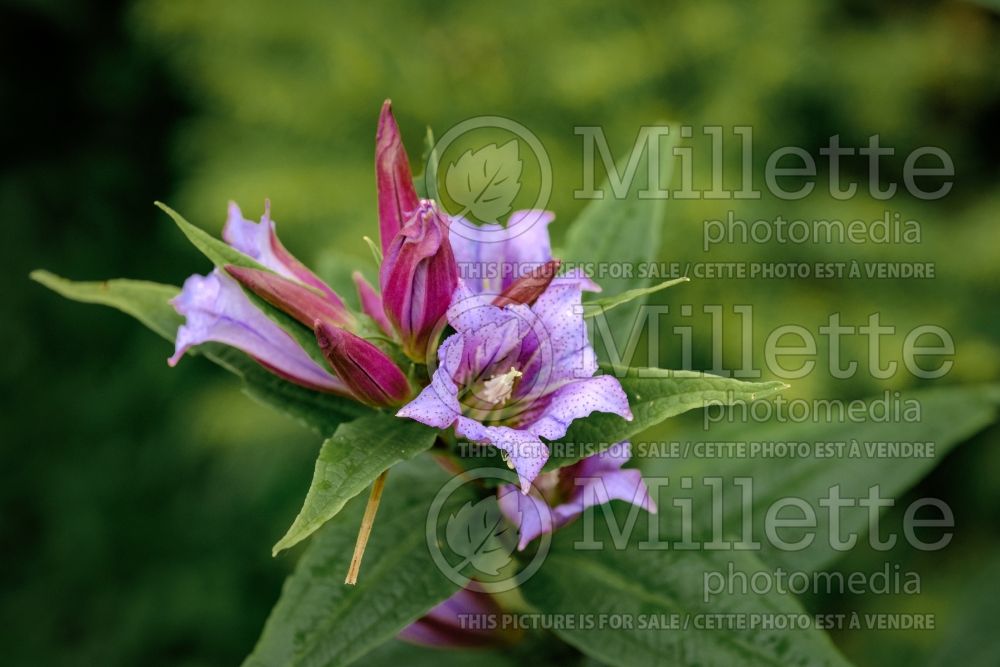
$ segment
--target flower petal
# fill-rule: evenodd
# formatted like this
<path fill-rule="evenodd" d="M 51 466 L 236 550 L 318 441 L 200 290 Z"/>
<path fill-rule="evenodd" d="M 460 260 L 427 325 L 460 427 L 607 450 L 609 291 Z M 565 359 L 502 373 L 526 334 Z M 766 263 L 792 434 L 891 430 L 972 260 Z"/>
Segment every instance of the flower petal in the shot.
<path fill-rule="evenodd" d="M 499 508 L 510 523 L 518 527 L 519 537 L 518 550 L 523 550 L 531 541 L 545 533 L 551 534 L 555 528 L 553 514 L 547 503 L 533 492 L 526 494 L 522 493 L 512 485 L 504 484 L 499 486 L 497 491 Z"/>
<path fill-rule="evenodd" d="M 640 507 L 653 514 L 657 511 L 655 503 L 650 495 L 639 470 L 621 468 L 630 458 L 630 442 L 625 441 L 613 445 L 606 450 L 560 470 L 561 479 L 573 489 L 567 501 L 552 509 L 558 526 L 564 525 L 580 514 L 588 507 L 605 504 L 613 500 L 621 500 Z"/>
<path fill-rule="evenodd" d="M 270 202 L 265 200 L 265 211 L 259 224 L 244 218 L 238 205 L 233 201 L 229 202 L 228 217 L 222 233 L 224 240 L 235 249 L 253 259 L 263 266 L 287 278 L 301 282 L 318 290 L 337 307 L 346 310 L 343 300 L 323 281 L 291 254 L 281 243 L 276 234 L 275 222 L 270 218 Z"/>
<path fill-rule="evenodd" d="M 456 433 L 474 442 L 490 444 L 505 452 L 508 463 L 518 475 L 523 494 L 528 493 L 532 481 L 538 476 L 549 457 L 548 447 L 537 437 L 530 432 L 505 426 L 486 426 L 470 418 L 459 416 L 456 425 Z"/>
<path fill-rule="evenodd" d="M 550 440 L 556 440 L 564 436 L 569 426 L 574 420 L 586 417 L 593 412 L 604 412 L 616 414 L 630 421 L 632 416 L 627 397 L 618 380 L 609 374 L 570 382 L 562 386 L 547 397 L 547 403 L 535 419 L 525 427 L 529 432 Z"/>
<path fill-rule="evenodd" d="M 477 225 L 461 217 L 452 218 L 450 229 L 450 239 L 463 280 L 473 293 L 499 294 L 518 279 L 529 274 L 539 266 L 552 259 L 548 228 L 554 217 L 553 213 L 542 210 L 520 210 L 512 213 L 505 226 L 494 224 Z"/>
<path fill-rule="evenodd" d="M 457 396 L 459 390 L 452 379 L 452 371 L 461 365 L 463 352 L 463 341 L 460 335 L 456 334 L 445 340 L 438 350 L 439 364 L 432 377 L 431 384 L 424 388 L 418 396 L 398 411 L 397 416 L 411 419 L 439 429 L 448 428 L 457 420 L 461 412 Z"/>
<path fill-rule="evenodd" d="M 186 322 L 177 331 L 175 354 L 168 360 L 171 366 L 176 365 L 185 352 L 192 347 L 207 342 L 218 342 L 240 349 L 271 370 L 290 380 L 309 387 L 348 394 L 346 385 L 321 367 L 283 330 L 252 304 L 238 283 L 217 269 L 207 276 L 193 275 L 186 280 L 182 292 L 171 302 L 177 312 L 186 317 Z"/>
<path fill-rule="evenodd" d="M 431 647 L 448 648 L 479 647 L 503 642 L 503 635 L 482 617 L 496 617 L 502 610 L 489 594 L 460 589 L 456 593 L 430 610 L 422 617 L 399 632 L 397 637 L 402 640 Z M 477 617 L 478 623 L 469 623 L 470 617 Z"/>

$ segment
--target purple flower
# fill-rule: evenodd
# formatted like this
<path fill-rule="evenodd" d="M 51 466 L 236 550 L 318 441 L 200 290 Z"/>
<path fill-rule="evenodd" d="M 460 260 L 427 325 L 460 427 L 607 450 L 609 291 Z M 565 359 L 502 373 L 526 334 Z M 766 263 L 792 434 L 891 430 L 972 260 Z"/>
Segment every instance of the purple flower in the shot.
<path fill-rule="evenodd" d="M 384 256 L 379 275 L 384 314 L 401 339 L 404 351 L 411 359 L 423 363 L 433 348 L 432 344 L 443 327 L 443 319 L 458 280 L 457 269 L 448 236 L 448 220 L 441 214 L 433 201 L 419 199 L 414 187 L 406 153 L 388 100 L 381 111 L 376 139 L 376 173 L 381 245 Z"/>
<path fill-rule="evenodd" d="M 589 507 L 605 504 L 613 500 L 620 500 L 636 505 L 655 515 L 656 506 L 647 489 L 638 470 L 621 468 L 631 458 L 630 443 L 623 441 L 602 452 L 555 471 L 541 474 L 535 480 L 528 494 L 519 493 L 513 485 L 501 485 L 497 491 L 500 510 L 519 530 L 518 550 L 522 550 L 534 539 L 545 533 L 550 533 L 569 523 Z"/>
<path fill-rule="evenodd" d="M 501 307 L 492 304 L 492 295 L 473 295 L 462 282 L 447 316 L 456 333 L 444 341 L 438 352 L 439 364 L 428 387 L 414 400 L 396 414 L 439 428 L 455 427 L 458 434 L 476 442 L 492 444 L 500 450 L 518 475 L 525 494 L 548 458 L 548 448 L 540 438 L 552 440 L 563 437 L 571 422 L 597 411 L 614 413 L 631 420 L 627 398 L 618 380 L 611 376 L 595 376 L 597 361 L 587 338 L 580 307 L 581 293 L 591 282 L 576 271 L 552 283 L 533 305 L 513 304 Z"/>
<path fill-rule="evenodd" d="M 452 218 L 449 236 L 460 274 L 472 293 L 500 294 L 518 279 L 526 276 L 539 267 L 552 259 L 548 227 L 555 217 L 552 212 L 541 210 L 522 210 L 511 213 L 506 226 L 495 224 L 476 225 L 462 218 Z"/>
<path fill-rule="evenodd" d="M 168 361 L 174 367 L 189 348 L 207 342 L 218 342 L 240 349 L 274 373 L 292 382 L 320 390 L 341 393 L 349 393 L 346 385 L 321 367 L 283 330 L 252 303 L 236 281 L 216 269 L 207 276 L 193 275 L 187 279 L 180 294 L 171 301 L 177 312 L 186 317 L 186 323 L 178 328 L 175 353 Z"/>
<path fill-rule="evenodd" d="M 426 615 L 406 627 L 397 634 L 398 638 L 411 643 L 440 648 L 466 648 L 481 647 L 506 643 L 510 639 L 494 627 L 501 609 L 490 595 L 461 588 L 452 596 L 428 611 Z"/>
<path fill-rule="evenodd" d="M 342 299 L 323 281 L 286 250 L 276 235 L 275 223 L 270 217 L 270 202 L 265 200 L 265 212 L 258 224 L 244 218 L 236 202 L 230 202 L 227 221 L 222 234 L 225 241 L 235 249 L 250 257 L 266 268 L 288 279 L 302 283 L 317 290 L 334 306 L 346 312 L 346 307 Z"/>
<path fill-rule="evenodd" d="M 439 428 L 454 426 L 458 434 L 471 440 L 496 446 L 517 473 L 525 494 L 550 454 L 542 438 L 553 440 L 563 437 L 571 423 L 596 411 L 613 413 L 632 420 L 628 400 L 616 377 L 597 375 L 596 355 L 589 343 L 581 305 L 582 291 L 600 289 L 577 269 L 553 280 L 533 304 L 516 303 L 494 304 L 497 295 L 516 282 L 518 276 L 504 277 L 503 266 L 541 266 L 552 260 L 547 227 L 553 216 L 543 210 L 513 213 L 507 227 L 479 233 L 459 220 L 453 221 L 452 238 L 457 254 L 487 278 L 483 280 L 463 278 L 456 290 L 446 318 L 456 332 L 442 343 L 430 385 L 396 414 Z"/>
<path fill-rule="evenodd" d="M 321 350 L 330 365 L 358 400 L 376 407 L 400 405 L 411 396 L 409 384 L 404 374 L 387 355 L 374 345 L 360 337 L 317 320 L 315 324 L 315 334 Z"/>

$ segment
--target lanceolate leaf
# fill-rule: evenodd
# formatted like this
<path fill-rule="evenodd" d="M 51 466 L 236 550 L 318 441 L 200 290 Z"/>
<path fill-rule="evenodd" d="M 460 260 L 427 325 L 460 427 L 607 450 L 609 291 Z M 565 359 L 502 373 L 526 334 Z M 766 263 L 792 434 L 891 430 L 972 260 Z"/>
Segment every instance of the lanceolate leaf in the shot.
<path fill-rule="evenodd" d="M 572 424 L 565 437 L 552 446 L 553 454 L 545 468 L 552 469 L 571 464 L 583 457 L 601 451 L 609 445 L 628 438 L 667 419 L 692 409 L 703 408 L 708 405 L 728 405 L 741 401 L 747 402 L 768 397 L 787 387 L 783 382 L 752 383 L 691 371 L 674 371 L 661 369 L 637 368 L 617 374 L 627 395 L 634 419 L 630 421 L 609 413 L 595 413 Z M 613 369 L 605 368 L 605 372 L 614 373 Z"/>
<path fill-rule="evenodd" d="M 370 411 L 352 400 L 307 389 L 286 381 L 272 374 L 240 351 L 218 344 L 205 344 L 191 351 L 201 354 L 242 378 L 244 382 L 244 390 L 249 396 L 290 416 L 326 437 L 330 437 L 341 422 L 353 419 Z M 35 271 L 30 275 L 33 279 L 65 297 L 77 301 L 109 306 L 131 315 L 168 341 L 173 342 L 177 328 L 184 320 L 168 302 L 180 291 L 176 286 L 122 279 L 96 282 L 73 282 L 44 271 Z"/>
<path fill-rule="evenodd" d="M 291 547 L 309 536 L 337 514 L 349 500 L 363 491 L 384 471 L 400 461 L 409 459 L 432 446 L 436 437 L 435 431 L 419 423 L 382 413 L 374 413 L 352 422 L 340 425 L 334 435 L 323 444 L 316 463 L 313 479 L 301 510 L 286 534 L 273 548 L 274 554 Z"/>
<path fill-rule="evenodd" d="M 569 228 L 563 255 L 567 261 L 591 264 L 595 267 L 594 279 L 601 285 L 605 297 L 618 295 L 633 289 L 646 287 L 649 282 L 649 265 L 657 258 L 661 242 L 665 199 L 645 193 L 645 199 L 641 191 L 663 189 L 668 183 L 674 160 L 672 153 L 673 134 L 661 141 L 658 169 L 653 170 L 660 180 L 659 186 L 649 182 L 649 145 L 643 147 L 624 197 L 618 197 L 609 182 L 602 187 L 603 198 L 591 201 Z M 608 314 L 608 329 L 627 337 L 632 328 L 645 297 L 640 297 Z M 627 159 L 619 160 L 618 173 L 628 178 Z M 621 277 L 607 277 L 602 272 L 603 267 L 609 275 Z"/>
<path fill-rule="evenodd" d="M 180 291 L 175 286 L 135 280 L 116 280 L 85 282 L 74 282 L 43 270 L 36 270 L 29 275 L 32 279 L 68 299 L 80 302 L 110 306 L 130 315 L 163 338 L 173 342 L 177 329 L 185 320 L 168 304 Z"/>
<path fill-rule="evenodd" d="M 831 420 L 818 423 L 722 423 L 705 432 L 702 427 L 671 433 L 669 440 L 679 442 L 682 452 L 690 442 L 729 443 L 759 443 L 755 457 L 746 448 L 742 456 L 720 449 L 714 458 L 637 458 L 646 477 L 668 477 L 671 483 L 660 490 L 661 533 L 678 537 L 678 515 L 670 510 L 676 497 L 689 498 L 694 509 L 693 534 L 706 541 L 714 529 L 731 541 L 743 539 L 743 489 L 732 481 L 736 478 L 748 478 L 752 484 L 752 538 L 761 543 L 761 557 L 771 565 L 807 572 L 825 568 L 845 552 L 833 548 L 830 537 L 830 507 L 820 505 L 820 499 L 829 497 L 834 486 L 840 497 L 853 503 L 838 510 L 840 539 L 854 535 L 859 544 L 868 540 L 869 508 L 856 503 L 860 499 L 867 499 L 871 488 L 878 484 L 880 498 L 893 499 L 898 508 L 906 491 L 938 463 L 954 447 L 996 420 L 1000 409 L 1000 385 L 924 389 L 898 395 L 899 407 L 919 405 L 920 421 L 896 419 L 863 422 Z M 781 540 L 791 544 L 815 536 L 803 549 L 779 549 L 767 539 L 764 529 L 766 513 L 780 498 L 800 498 L 811 506 L 816 518 L 816 527 L 782 527 L 777 533 Z M 723 515 L 720 527 L 713 526 L 711 487 L 702 482 L 705 477 L 722 478 Z M 694 482 L 685 491 L 675 482 L 686 476 Z M 900 531 L 883 526 L 879 540 Z M 899 443 L 918 443 L 919 449 L 899 450 Z M 786 511 L 779 516 L 803 517 L 799 510 Z M 887 400 L 883 396 L 865 401 L 866 405 Z M 767 454 L 760 447 L 778 445 Z M 783 444 L 801 445 L 790 452 Z M 896 410 L 891 404 L 886 406 L 889 416 Z M 868 408 L 854 412 L 869 415 Z"/>
<path fill-rule="evenodd" d="M 470 501 L 449 518 L 446 527 L 446 541 L 453 552 L 463 557 L 464 563 L 456 569 L 464 569 L 464 565 L 470 565 L 479 573 L 492 576 L 498 575 L 501 569 L 509 563 L 516 541 L 513 537 L 513 530 L 501 512 L 494 496 L 489 496 L 474 503 Z M 504 540 L 505 535 L 511 539 Z"/>
<path fill-rule="evenodd" d="M 449 476 L 426 456 L 396 466 L 389 475 L 357 586 L 343 584 L 366 499 L 358 497 L 316 534 L 283 589 L 252 655 L 245 662 L 243 667 L 336 667 L 354 662 L 457 590 L 457 585 L 442 575 L 427 549 L 426 525 L 431 501 Z M 471 498 L 461 487 L 446 500 L 439 516 L 443 520 Z"/>
<path fill-rule="evenodd" d="M 607 312 L 619 306 L 647 296 L 651 294 L 678 284 L 689 282 L 689 278 L 683 277 L 672 280 L 668 280 L 650 287 L 632 289 L 614 296 L 590 301 L 583 304 L 584 318 L 592 318 Z"/>
<path fill-rule="evenodd" d="M 593 628 L 582 623 L 552 626 L 556 635 L 606 664 L 627 667 L 698 664 L 708 666 L 847 665 L 826 636 L 810 626 L 790 628 L 777 622 L 792 617 L 800 621 L 811 619 L 790 594 L 778 594 L 773 588 L 762 594 L 740 589 L 742 577 L 770 576 L 770 571 L 750 552 L 655 550 L 637 548 L 648 537 L 644 521 L 637 522 L 626 549 L 615 548 L 612 533 L 597 509 L 591 534 L 585 534 L 582 521 L 558 532 L 543 567 L 523 586 L 524 597 L 542 613 L 575 618 L 591 616 Z M 733 588 L 706 600 L 706 577 L 710 577 L 715 590 L 717 576 L 732 576 Z M 576 550 L 573 543 L 583 539 L 604 545 L 600 549 Z M 729 627 L 722 619 L 731 619 Z"/>

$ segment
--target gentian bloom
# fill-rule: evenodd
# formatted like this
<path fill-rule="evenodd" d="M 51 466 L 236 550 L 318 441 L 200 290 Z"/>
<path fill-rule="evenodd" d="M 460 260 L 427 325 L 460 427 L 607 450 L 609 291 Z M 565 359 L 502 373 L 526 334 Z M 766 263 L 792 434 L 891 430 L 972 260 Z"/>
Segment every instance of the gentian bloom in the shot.
<path fill-rule="evenodd" d="M 548 211 L 533 209 L 514 211 L 509 217 L 506 226 L 491 224 L 476 225 L 462 218 L 452 218 L 449 236 L 461 277 L 472 293 L 499 295 L 519 279 L 527 276 L 552 259 L 548 226 L 554 219 L 554 214 Z"/>
<path fill-rule="evenodd" d="M 630 443 L 626 441 L 614 445 L 602 452 L 583 459 L 577 463 L 537 476 L 528 495 L 520 493 L 510 484 L 501 485 L 497 492 L 500 510 L 511 523 L 518 526 L 519 534 L 518 550 L 522 550 L 533 540 L 543 534 L 552 532 L 569 523 L 589 507 L 605 504 L 613 500 L 621 500 L 638 506 L 655 515 L 656 506 L 643 481 L 639 470 L 621 468 L 631 458 Z"/>
<path fill-rule="evenodd" d="M 266 268 L 262 269 L 229 265 L 207 277 L 191 276 L 175 303 L 176 309 L 188 319 L 178 332 L 176 353 L 170 362 L 174 364 L 188 347 L 212 340 L 225 343 L 245 351 L 271 371 L 296 383 L 318 389 L 346 394 L 373 406 L 399 406 L 410 394 L 408 381 L 387 355 L 370 343 L 350 332 L 359 322 L 333 290 L 285 249 L 278 239 L 268 204 L 259 224 L 245 219 L 235 203 L 231 203 L 223 236 L 230 245 Z M 240 285 L 314 331 L 323 353 L 336 376 L 319 366 L 293 338 L 252 303 Z"/>
<path fill-rule="evenodd" d="M 265 211 L 259 224 L 244 218 L 236 202 L 229 202 L 228 216 L 222 235 L 224 239 L 230 246 L 251 258 L 261 265 L 283 277 L 306 285 L 318 291 L 335 308 L 347 314 L 347 309 L 341 297 L 322 280 L 286 250 L 277 237 L 275 223 L 270 217 L 270 201 L 265 199 Z"/>
<path fill-rule="evenodd" d="M 438 351 L 438 365 L 431 382 L 418 397 L 397 413 L 437 428 L 455 427 L 456 433 L 472 441 L 496 446 L 518 475 L 525 494 L 548 458 L 548 449 L 542 438 L 553 440 L 563 437 L 571 423 L 596 411 L 613 413 L 632 420 L 627 398 L 616 377 L 596 375 L 597 359 L 588 341 L 581 305 L 582 290 L 598 288 L 578 270 L 553 280 L 531 306 L 522 303 L 494 304 L 494 299 L 504 287 L 503 278 L 487 285 L 478 279 L 462 279 L 447 313 L 448 322 L 457 332 L 444 341 Z M 546 229 L 550 215 L 536 217 L 543 222 L 486 249 L 470 238 L 451 236 L 458 256 L 483 265 L 479 275 L 493 276 L 504 265 L 520 265 L 523 258 L 536 257 L 539 264 L 551 260 Z"/>
<path fill-rule="evenodd" d="M 216 270 L 206 276 L 193 275 L 187 279 L 181 292 L 171 303 L 177 312 L 186 317 L 186 323 L 180 326 L 177 332 L 175 354 L 168 360 L 171 366 L 175 366 L 189 348 L 207 342 L 218 342 L 240 349 L 274 373 L 295 383 L 320 390 L 348 394 L 347 386 L 316 363 L 291 336 L 256 307 L 234 279 Z"/>
<path fill-rule="evenodd" d="M 382 110 L 376 141 L 376 166 L 381 244 L 384 256 L 379 275 L 384 314 L 401 340 L 404 352 L 413 360 L 423 363 L 432 349 L 432 343 L 443 327 L 443 319 L 458 281 L 458 273 L 448 236 L 448 222 L 432 200 L 420 200 L 415 191 L 409 166 L 398 128 L 387 100 Z"/>

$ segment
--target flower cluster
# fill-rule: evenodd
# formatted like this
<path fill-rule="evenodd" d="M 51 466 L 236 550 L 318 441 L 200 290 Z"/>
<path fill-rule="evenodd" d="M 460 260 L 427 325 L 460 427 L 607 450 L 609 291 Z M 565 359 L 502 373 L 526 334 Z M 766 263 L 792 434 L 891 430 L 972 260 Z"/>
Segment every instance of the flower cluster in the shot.
<path fill-rule="evenodd" d="M 527 495 L 550 455 L 545 441 L 562 438 L 573 421 L 599 410 L 632 419 L 627 398 L 616 378 L 600 374 L 582 316 L 581 293 L 600 289 L 578 269 L 559 275 L 559 261 L 552 257 L 548 229 L 554 214 L 536 210 L 512 212 L 506 225 L 477 225 L 445 215 L 433 200 L 419 198 L 399 130 L 387 101 L 382 110 L 376 136 L 376 173 L 381 260 L 377 290 L 356 272 L 354 276 L 361 312 L 354 312 L 331 287 L 299 261 L 279 242 L 268 204 L 259 223 L 245 219 L 237 204 L 231 204 L 222 238 L 248 261 L 189 278 L 173 305 L 187 320 L 178 332 L 172 365 L 191 347 L 211 341 L 239 348 L 280 377 L 313 389 L 344 395 L 376 408 L 398 408 L 398 415 L 441 429 L 451 429 L 469 441 L 494 445 L 518 474 L 522 493 Z M 262 300 L 312 330 L 324 365 L 260 308 Z M 425 386 L 412 378 L 429 377 Z M 440 341 L 446 328 L 454 332 Z"/>

